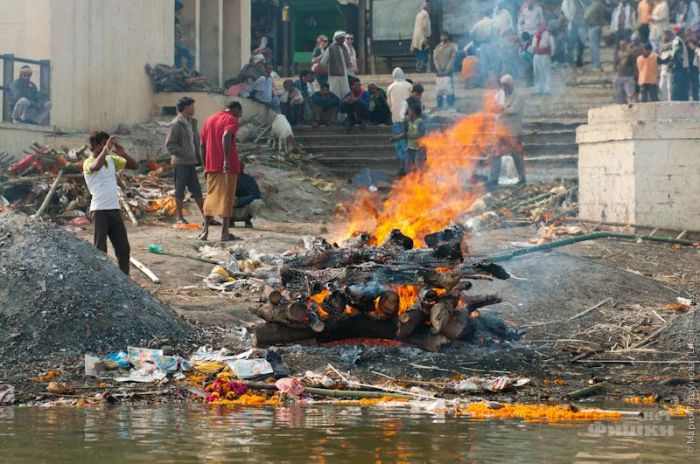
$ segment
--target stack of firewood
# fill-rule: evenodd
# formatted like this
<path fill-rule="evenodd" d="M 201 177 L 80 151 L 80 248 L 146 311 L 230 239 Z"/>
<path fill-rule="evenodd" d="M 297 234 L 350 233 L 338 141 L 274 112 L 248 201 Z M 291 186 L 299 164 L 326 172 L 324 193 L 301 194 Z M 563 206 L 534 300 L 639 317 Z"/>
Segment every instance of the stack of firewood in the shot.
<path fill-rule="evenodd" d="M 510 275 L 496 264 L 464 258 L 464 234 L 460 228 L 452 227 L 423 238 L 427 248 L 414 249 L 413 240 L 395 229 L 382 245 L 367 245 L 375 240 L 368 234 L 358 235 L 341 247 L 319 239 L 307 244 L 307 252 L 286 257 L 280 270 L 277 284 L 265 287 L 262 297 L 264 304 L 251 311 L 268 322 L 255 326 L 254 331 L 256 346 L 265 346 L 295 342 L 307 339 L 330 341 L 361 337 L 399 340 L 433 351 L 454 340 L 473 340 L 479 328 L 479 308 L 502 301 L 497 295 L 474 295 L 469 293 L 473 279 L 506 279 Z"/>

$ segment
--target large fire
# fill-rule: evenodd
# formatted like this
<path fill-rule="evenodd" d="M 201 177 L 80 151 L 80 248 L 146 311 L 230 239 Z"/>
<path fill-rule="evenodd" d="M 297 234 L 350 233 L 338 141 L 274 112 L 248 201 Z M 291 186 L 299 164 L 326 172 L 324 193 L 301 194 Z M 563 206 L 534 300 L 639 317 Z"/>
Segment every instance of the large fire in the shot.
<path fill-rule="evenodd" d="M 415 247 L 422 247 L 425 235 L 439 231 L 452 224 L 462 215 L 468 212 L 478 194 L 469 186 L 478 158 L 497 153 L 502 153 L 518 149 L 518 144 L 510 135 L 507 128 L 498 123 L 493 113 L 483 112 L 465 117 L 449 128 L 429 134 L 421 140 L 421 144 L 428 152 L 425 166 L 397 180 L 383 203 L 378 194 L 362 189 L 343 215 L 343 238 L 348 238 L 362 232 L 368 232 L 374 236 L 377 245 L 383 243 L 393 229 L 398 229 L 404 234 L 414 239 Z"/>

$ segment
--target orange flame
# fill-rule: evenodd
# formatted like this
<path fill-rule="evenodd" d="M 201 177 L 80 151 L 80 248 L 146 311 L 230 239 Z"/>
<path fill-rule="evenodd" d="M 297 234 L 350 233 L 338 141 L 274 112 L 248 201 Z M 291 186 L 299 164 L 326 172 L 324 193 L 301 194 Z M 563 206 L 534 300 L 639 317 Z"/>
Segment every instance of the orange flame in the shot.
<path fill-rule="evenodd" d="M 394 290 L 398 293 L 400 302 L 399 305 L 399 315 L 403 313 L 411 307 L 418 299 L 418 294 L 420 287 L 416 285 L 405 285 L 403 286 L 399 286 Z"/>
<path fill-rule="evenodd" d="M 352 203 L 342 213 L 344 217 L 349 219 L 344 225 L 344 238 L 349 238 L 361 232 L 368 232 L 375 236 L 375 243 L 383 243 L 393 228 L 397 228 L 414 240 L 417 247 L 424 246 L 423 239 L 425 235 L 439 231 L 452 224 L 462 215 L 470 211 L 470 207 L 477 197 L 477 193 L 468 187 L 477 161 L 492 154 L 511 152 L 519 149 L 519 144 L 511 137 L 507 128 L 498 123 L 492 112 L 482 112 L 465 117 L 449 128 L 429 134 L 419 141 L 427 154 L 425 165 L 396 181 L 386 199 L 382 203 L 378 195 L 365 189 L 359 191 Z"/>
<path fill-rule="evenodd" d="M 330 289 L 325 288 L 320 292 L 310 296 L 307 302 L 307 308 L 311 308 L 311 302 L 317 303 L 319 310 L 319 314 L 321 318 L 326 318 L 329 314 L 323 309 L 322 304 L 323 300 L 330 294 Z"/>

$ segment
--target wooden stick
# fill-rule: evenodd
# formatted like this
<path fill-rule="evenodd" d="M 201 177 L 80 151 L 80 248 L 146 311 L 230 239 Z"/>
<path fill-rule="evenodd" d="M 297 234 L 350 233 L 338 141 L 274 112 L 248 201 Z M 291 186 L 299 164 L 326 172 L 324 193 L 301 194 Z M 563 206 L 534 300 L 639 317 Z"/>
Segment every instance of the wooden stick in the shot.
<path fill-rule="evenodd" d="M 600 383 L 595 384 L 567 393 L 565 398 L 572 399 L 580 399 L 588 397 L 597 395 L 604 392 L 608 385 L 605 381 Z"/>
<path fill-rule="evenodd" d="M 160 279 L 146 266 L 138 260 L 131 255 L 130 261 L 135 267 L 143 273 L 153 282 L 157 284 L 161 283 Z"/>
<path fill-rule="evenodd" d="M 45 198 L 40 207 L 37 211 L 33 217 L 37 218 L 42 216 L 45 211 L 49 205 L 63 176 L 64 170 L 65 169 L 61 168 L 58 173 Z"/>
<path fill-rule="evenodd" d="M 133 225 L 139 226 L 138 225 L 138 221 L 131 210 L 130 206 L 128 204 L 122 191 L 120 189 L 119 194 L 119 198 L 120 204 L 124 209 Z"/>

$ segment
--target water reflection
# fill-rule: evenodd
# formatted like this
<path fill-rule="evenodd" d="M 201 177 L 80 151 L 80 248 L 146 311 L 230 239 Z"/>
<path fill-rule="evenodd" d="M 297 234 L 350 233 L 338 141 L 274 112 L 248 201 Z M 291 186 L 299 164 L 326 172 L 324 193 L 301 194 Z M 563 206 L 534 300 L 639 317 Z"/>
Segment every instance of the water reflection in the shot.
<path fill-rule="evenodd" d="M 590 423 L 549 425 L 509 421 L 486 421 L 406 410 L 384 410 L 372 408 L 327 406 L 321 405 L 302 407 L 211 409 L 190 405 L 161 405 L 152 407 L 130 407 L 124 406 L 84 409 L 56 408 L 0 408 L 0 463 L 69 462 L 96 462 L 100 464 L 125 463 L 238 462 L 301 462 L 305 463 L 370 462 L 378 463 L 441 462 L 606 462 L 610 461 L 689 462 L 684 441 L 688 424 L 684 419 L 673 420 L 674 435 L 658 437 L 601 435 Z"/>

